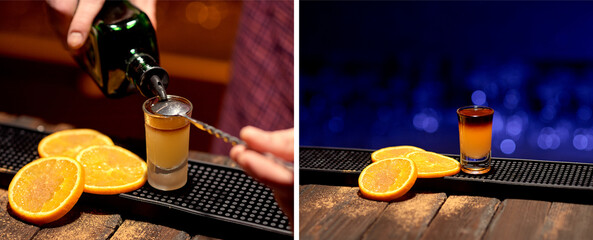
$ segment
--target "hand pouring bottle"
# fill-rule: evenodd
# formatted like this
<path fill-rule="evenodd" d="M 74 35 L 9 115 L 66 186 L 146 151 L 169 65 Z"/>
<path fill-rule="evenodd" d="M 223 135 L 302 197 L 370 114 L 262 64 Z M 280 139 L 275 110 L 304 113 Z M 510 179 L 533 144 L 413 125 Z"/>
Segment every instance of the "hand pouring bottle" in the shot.
<path fill-rule="evenodd" d="M 159 66 L 159 56 L 155 31 L 147 15 L 139 9 L 127 1 L 112 1 L 108 0 L 95 18 L 88 38 L 82 47 L 72 54 L 79 64 L 91 77 L 105 95 L 111 98 L 117 98 L 125 96 L 137 90 L 145 97 L 158 96 L 162 99 L 166 99 L 166 88 L 169 80 L 168 73 Z"/>

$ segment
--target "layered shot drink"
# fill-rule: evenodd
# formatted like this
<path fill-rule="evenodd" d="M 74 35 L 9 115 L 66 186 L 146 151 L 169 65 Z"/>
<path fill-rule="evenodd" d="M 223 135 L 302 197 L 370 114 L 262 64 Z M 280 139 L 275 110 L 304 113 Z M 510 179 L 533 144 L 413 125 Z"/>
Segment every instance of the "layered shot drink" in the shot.
<path fill-rule="evenodd" d="M 460 151 L 460 162 L 462 171 L 471 174 L 480 174 L 487 173 L 491 168 L 491 150 L 492 128 L 492 122 L 494 111 L 492 108 L 481 106 L 468 106 L 457 109 L 459 129 Z"/>
<path fill-rule="evenodd" d="M 143 107 L 145 124 L 147 160 L 148 170 L 147 176 L 149 184 L 156 189 L 168 191 L 178 189 L 182 187 L 186 184 L 188 171 L 187 161 L 189 148 L 189 142 L 190 122 L 185 118 L 178 116 L 167 116 L 159 114 L 152 110 L 152 106 L 158 101 L 158 97 L 153 97 L 144 102 Z M 192 106 L 188 99 L 176 96 L 169 95 L 167 101 L 180 101 L 189 106 L 189 110 L 185 114 L 191 117 Z"/>

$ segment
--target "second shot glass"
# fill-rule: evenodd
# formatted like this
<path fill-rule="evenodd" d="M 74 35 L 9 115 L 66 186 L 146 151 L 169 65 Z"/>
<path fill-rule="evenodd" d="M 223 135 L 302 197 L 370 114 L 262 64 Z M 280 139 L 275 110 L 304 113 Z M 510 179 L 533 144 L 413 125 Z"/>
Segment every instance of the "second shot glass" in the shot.
<path fill-rule="evenodd" d="M 457 109 L 459 129 L 460 153 L 460 163 L 462 171 L 469 174 L 483 174 L 489 172 L 491 169 L 491 153 L 492 131 L 492 123 L 494 111 L 492 108 L 481 106 L 468 106 Z"/>

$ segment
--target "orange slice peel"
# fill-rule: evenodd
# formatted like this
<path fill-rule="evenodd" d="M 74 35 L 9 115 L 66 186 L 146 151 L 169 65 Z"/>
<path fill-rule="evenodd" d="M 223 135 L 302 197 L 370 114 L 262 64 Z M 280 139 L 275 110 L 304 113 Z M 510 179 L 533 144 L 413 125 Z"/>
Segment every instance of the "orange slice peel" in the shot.
<path fill-rule="evenodd" d="M 381 201 L 390 201 L 398 198 L 406 194 L 413 186 L 417 178 L 417 169 L 414 162 L 406 158 L 389 158 L 371 164 L 364 169 L 359 176 L 358 183 L 362 196 L 369 199 Z"/>
<path fill-rule="evenodd" d="M 11 181 L 7 192 L 9 205 L 13 213 L 19 218 L 31 223 L 40 225 L 54 221 L 59 219 L 69 212 L 83 193 L 85 176 L 83 166 L 77 161 L 71 158 L 65 157 L 48 157 L 38 159 L 26 165 L 18 171 Z"/>
<path fill-rule="evenodd" d="M 458 161 L 450 157 L 444 156 L 444 155 L 432 152 L 425 151 L 423 152 L 412 152 L 406 155 L 406 157 L 415 162 L 418 169 L 418 178 L 436 178 L 453 175 L 457 174 L 460 170 L 460 165 Z"/>
<path fill-rule="evenodd" d="M 90 146 L 97 145 L 114 145 L 113 141 L 107 136 L 95 130 L 89 129 L 70 129 L 68 130 L 64 130 L 53 133 L 43 138 L 38 145 L 38 152 L 41 157 L 64 156 L 72 158 L 76 158 L 77 154 L 82 150 Z"/>
<path fill-rule="evenodd" d="M 414 152 L 421 152 L 426 151 L 422 149 L 414 146 L 403 145 L 401 146 L 386 147 L 373 152 L 371 155 L 371 158 L 373 162 L 381 161 L 382 160 L 392 158 L 404 157 L 408 154 Z"/>
<path fill-rule="evenodd" d="M 86 174 L 86 178 L 84 186 L 84 192 L 105 195 L 117 194 L 132 191 L 141 187 L 146 181 L 147 166 L 145 161 L 127 149 L 118 146 L 102 145 L 87 147 L 79 153 L 76 158 L 84 167 Z"/>

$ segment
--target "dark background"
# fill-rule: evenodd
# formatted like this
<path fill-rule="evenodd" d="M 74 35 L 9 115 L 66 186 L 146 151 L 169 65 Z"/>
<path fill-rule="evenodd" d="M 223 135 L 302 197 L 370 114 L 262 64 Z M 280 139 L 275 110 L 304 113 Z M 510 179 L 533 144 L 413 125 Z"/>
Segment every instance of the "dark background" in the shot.
<path fill-rule="evenodd" d="M 374 149 L 398 145 L 414 145 L 434 152 L 459 154 L 456 108 L 473 104 L 487 105 L 495 109 L 493 130 L 492 153 L 494 157 L 502 157 L 587 162 L 593 162 L 593 2 L 496 2 L 407 1 L 401 2 L 322 2 L 300 1 L 300 84 L 299 89 L 300 145 Z"/>
<path fill-rule="evenodd" d="M 147 99 L 137 93 L 118 99 L 110 99 L 103 96 L 89 76 L 77 65 L 65 47 L 65 37 L 59 37 L 55 30 L 56 23 L 49 20 L 49 10 L 44 1 L 0 1 L 0 93 L 3 99 L 0 103 L 0 120 L 14 117 L 39 120 L 49 124 L 65 124 L 77 128 L 92 128 L 110 136 L 117 141 L 144 144 L 144 122 L 141 104 Z M 192 117 L 216 127 L 220 119 L 219 114 L 230 73 L 230 65 L 236 30 L 241 12 L 242 1 L 157 1 L 157 38 L 160 55 L 161 66 L 169 72 L 171 78 L 167 93 L 183 96 L 190 100 L 194 105 Z M 190 150 L 209 152 L 213 141 L 221 141 L 204 132 L 194 128 L 190 137 Z"/>

